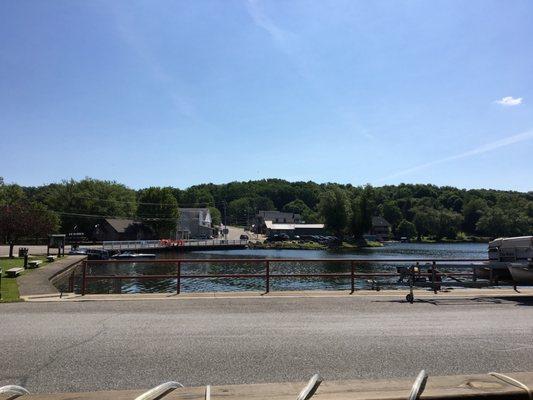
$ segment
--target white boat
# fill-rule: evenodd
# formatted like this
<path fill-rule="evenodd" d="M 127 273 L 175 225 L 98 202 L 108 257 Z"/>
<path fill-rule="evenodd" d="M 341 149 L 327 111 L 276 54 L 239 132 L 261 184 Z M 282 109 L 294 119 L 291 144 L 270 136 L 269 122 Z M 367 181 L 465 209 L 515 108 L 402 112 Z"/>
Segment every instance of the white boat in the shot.
<path fill-rule="evenodd" d="M 520 285 L 533 285 L 533 262 L 522 262 L 520 263 L 510 263 L 508 267 L 513 279 L 513 281 Z"/>
<path fill-rule="evenodd" d="M 151 253 L 137 253 L 126 252 L 118 254 L 117 254 L 111 257 L 111 258 L 116 259 L 151 259 L 156 258 L 156 255 Z"/>
<path fill-rule="evenodd" d="M 520 285 L 533 285 L 533 236 L 521 236 L 523 237 L 500 238 L 494 240 L 489 243 L 489 258 L 491 264 L 498 265 L 505 264 L 514 282 Z"/>

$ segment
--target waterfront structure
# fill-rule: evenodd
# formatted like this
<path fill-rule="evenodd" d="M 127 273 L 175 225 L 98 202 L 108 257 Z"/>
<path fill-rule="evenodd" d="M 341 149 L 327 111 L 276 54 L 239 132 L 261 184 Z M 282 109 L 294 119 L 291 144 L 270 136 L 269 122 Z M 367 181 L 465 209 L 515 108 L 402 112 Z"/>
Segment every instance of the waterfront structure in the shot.
<path fill-rule="evenodd" d="M 268 236 L 276 234 L 284 234 L 288 235 L 291 239 L 297 236 L 301 237 L 307 235 L 325 235 L 325 229 L 324 224 L 284 223 L 275 223 L 272 221 L 265 221 L 265 234 Z"/>
<path fill-rule="evenodd" d="M 380 216 L 373 216 L 372 219 L 372 226 L 370 231 L 370 235 L 373 235 L 378 241 L 382 241 L 390 239 L 391 229 L 391 224 L 384 218 Z"/>
<path fill-rule="evenodd" d="M 259 211 L 257 215 L 256 214 L 255 232 L 265 234 L 267 229 L 266 222 L 269 221 L 276 224 L 300 224 L 304 223 L 300 214 L 276 211 Z"/>
<path fill-rule="evenodd" d="M 212 225 L 212 219 L 209 208 L 179 208 L 179 216 L 177 224 L 176 233 L 177 239 L 205 239 L 213 236 L 214 232 Z"/>
<path fill-rule="evenodd" d="M 155 235 L 152 229 L 141 221 L 131 219 L 119 218 L 104 218 L 97 226 L 94 233 L 95 238 L 100 241 L 140 240 L 147 240 L 156 239 Z"/>

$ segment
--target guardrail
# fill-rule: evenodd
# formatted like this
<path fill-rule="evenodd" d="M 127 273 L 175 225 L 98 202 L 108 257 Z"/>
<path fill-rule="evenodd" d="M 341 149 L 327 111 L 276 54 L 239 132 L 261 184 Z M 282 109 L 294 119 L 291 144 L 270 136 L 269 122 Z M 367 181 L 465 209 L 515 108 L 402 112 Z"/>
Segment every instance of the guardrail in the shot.
<path fill-rule="evenodd" d="M 176 281 L 175 292 L 181 294 L 181 280 L 186 279 L 204 279 L 223 278 L 246 279 L 258 278 L 264 280 L 265 293 L 269 293 L 271 289 L 271 279 L 288 278 L 341 278 L 350 281 L 350 294 L 355 293 L 357 280 L 371 278 L 372 287 L 379 289 L 379 283 L 375 278 L 398 277 L 401 284 L 406 277 L 411 290 L 406 300 L 413 302 L 413 286 L 422 286 L 419 281 L 423 278 L 436 293 L 443 286 L 452 284 L 456 286 L 458 282 L 468 283 L 460 278 L 470 278 L 470 282 L 476 282 L 480 277 L 480 272 L 485 272 L 483 276 L 491 286 L 494 282 L 493 269 L 488 267 L 487 260 L 475 259 L 333 259 L 248 259 L 244 258 L 232 259 L 227 259 L 169 259 L 135 260 L 135 263 L 154 263 L 175 264 L 175 270 L 174 274 L 140 275 L 88 275 L 87 270 L 88 264 L 117 263 L 128 263 L 132 260 L 96 260 L 84 261 L 82 267 L 81 295 L 85 295 L 87 291 L 87 281 L 113 280 L 116 287 L 120 287 L 119 283 L 123 280 L 166 280 L 171 279 Z M 196 274 L 182 273 L 182 267 L 185 263 L 189 264 L 208 263 L 215 263 L 236 264 L 251 263 L 265 265 L 262 273 Z M 346 272 L 324 273 L 271 273 L 271 263 L 318 263 L 347 263 L 350 269 Z M 358 271 L 356 267 L 368 264 L 392 264 L 397 266 L 397 270 L 393 272 L 376 272 Z M 451 278 L 450 282 L 443 281 L 443 278 Z M 470 268 L 471 272 L 459 272 Z M 455 269 L 450 271 L 444 269 Z"/>
<path fill-rule="evenodd" d="M 180 247 L 192 247 L 227 246 L 246 245 L 249 240 L 235 240 L 213 239 L 195 239 L 193 240 L 147 240 L 125 241 L 103 241 L 102 246 L 103 250 L 133 250 L 154 249 Z"/>

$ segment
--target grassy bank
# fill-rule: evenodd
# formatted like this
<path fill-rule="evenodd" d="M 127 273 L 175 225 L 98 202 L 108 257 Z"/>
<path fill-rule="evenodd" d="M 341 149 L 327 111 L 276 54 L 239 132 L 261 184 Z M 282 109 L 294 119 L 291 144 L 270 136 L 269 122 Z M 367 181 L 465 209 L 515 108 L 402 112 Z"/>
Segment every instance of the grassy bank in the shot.
<path fill-rule="evenodd" d="M 464 236 L 458 235 L 459 236 L 455 239 L 443 238 L 437 239 L 433 237 L 422 237 L 420 241 L 415 238 L 411 239 L 411 242 L 416 243 L 414 242 L 421 243 L 478 243 L 486 243 L 490 242 L 491 238 L 487 237 L 468 236 Z"/>
<path fill-rule="evenodd" d="M 18 267 L 23 267 L 24 263 L 24 258 L 16 258 L 0 257 L 0 268 L 3 272 L 2 271 L 1 284 L 1 289 L 0 287 L 1 297 L 0 302 L 12 302 L 21 301 L 19 295 L 18 286 L 16 278 L 7 278 L 6 273 L 7 269 Z M 44 263 L 39 267 L 41 268 L 48 263 L 45 261 L 47 257 L 41 257 L 38 256 L 34 257 L 30 257 L 30 260 L 40 260 Z M 31 273 L 32 269 L 24 270 L 21 274 Z"/>

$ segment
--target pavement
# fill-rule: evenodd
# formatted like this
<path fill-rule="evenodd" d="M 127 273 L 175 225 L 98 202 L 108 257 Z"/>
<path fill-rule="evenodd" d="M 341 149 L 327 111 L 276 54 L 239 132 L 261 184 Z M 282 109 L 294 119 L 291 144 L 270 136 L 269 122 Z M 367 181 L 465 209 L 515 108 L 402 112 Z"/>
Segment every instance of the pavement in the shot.
<path fill-rule="evenodd" d="M 13 254 L 17 257 L 19 248 L 28 248 L 29 254 L 32 255 L 47 255 L 47 245 L 15 245 Z M 0 257 L 5 257 L 9 255 L 9 246 L 5 245 L 0 245 Z M 88 248 L 102 248 L 102 245 L 83 245 L 79 247 Z M 65 245 L 65 253 L 68 253 L 72 247 L 70 245 Z M 57 255 L 57 249 L 51 249 L 51 255 Z"/>
<path fill-rule="evenodd" d="M 55 260 L 54 262 L 45 264 L 45 265 L 35 269 L 26 271 L 26 273 L 17 278 L 17 281 L 19 289 L 19 295 L 23 297 L 37 295 L 59 293 L 58 289 L 53 284 L 53 278 L 59 275 L 87 257 L 70 255 Z"/>
<path fill-rule="evenodd" d="M 169 380 L 177 380 L 186 386 L 303 381 L 318 371 L 327 381 L 364 378 L 413 377 L 424 367 L 431 375 L 485 373 L 492 371 L 530 371 L 533 359 L 533 298 L 528 296 L 500 297 L 495 291 L 492 297 L 458 297 L 437 295 L 426 299 L 420 297 L 414 304 L 405 303 L 399 295 L 360 296 L 272 297 L 268 296 L 220 298 L 190 298 L 177 301 L 160 300 L 144 301 L 84 301 L 8 303 L 0 305 L 0 385 L 20 384 L 37 393 L 147 388 Z"/>

